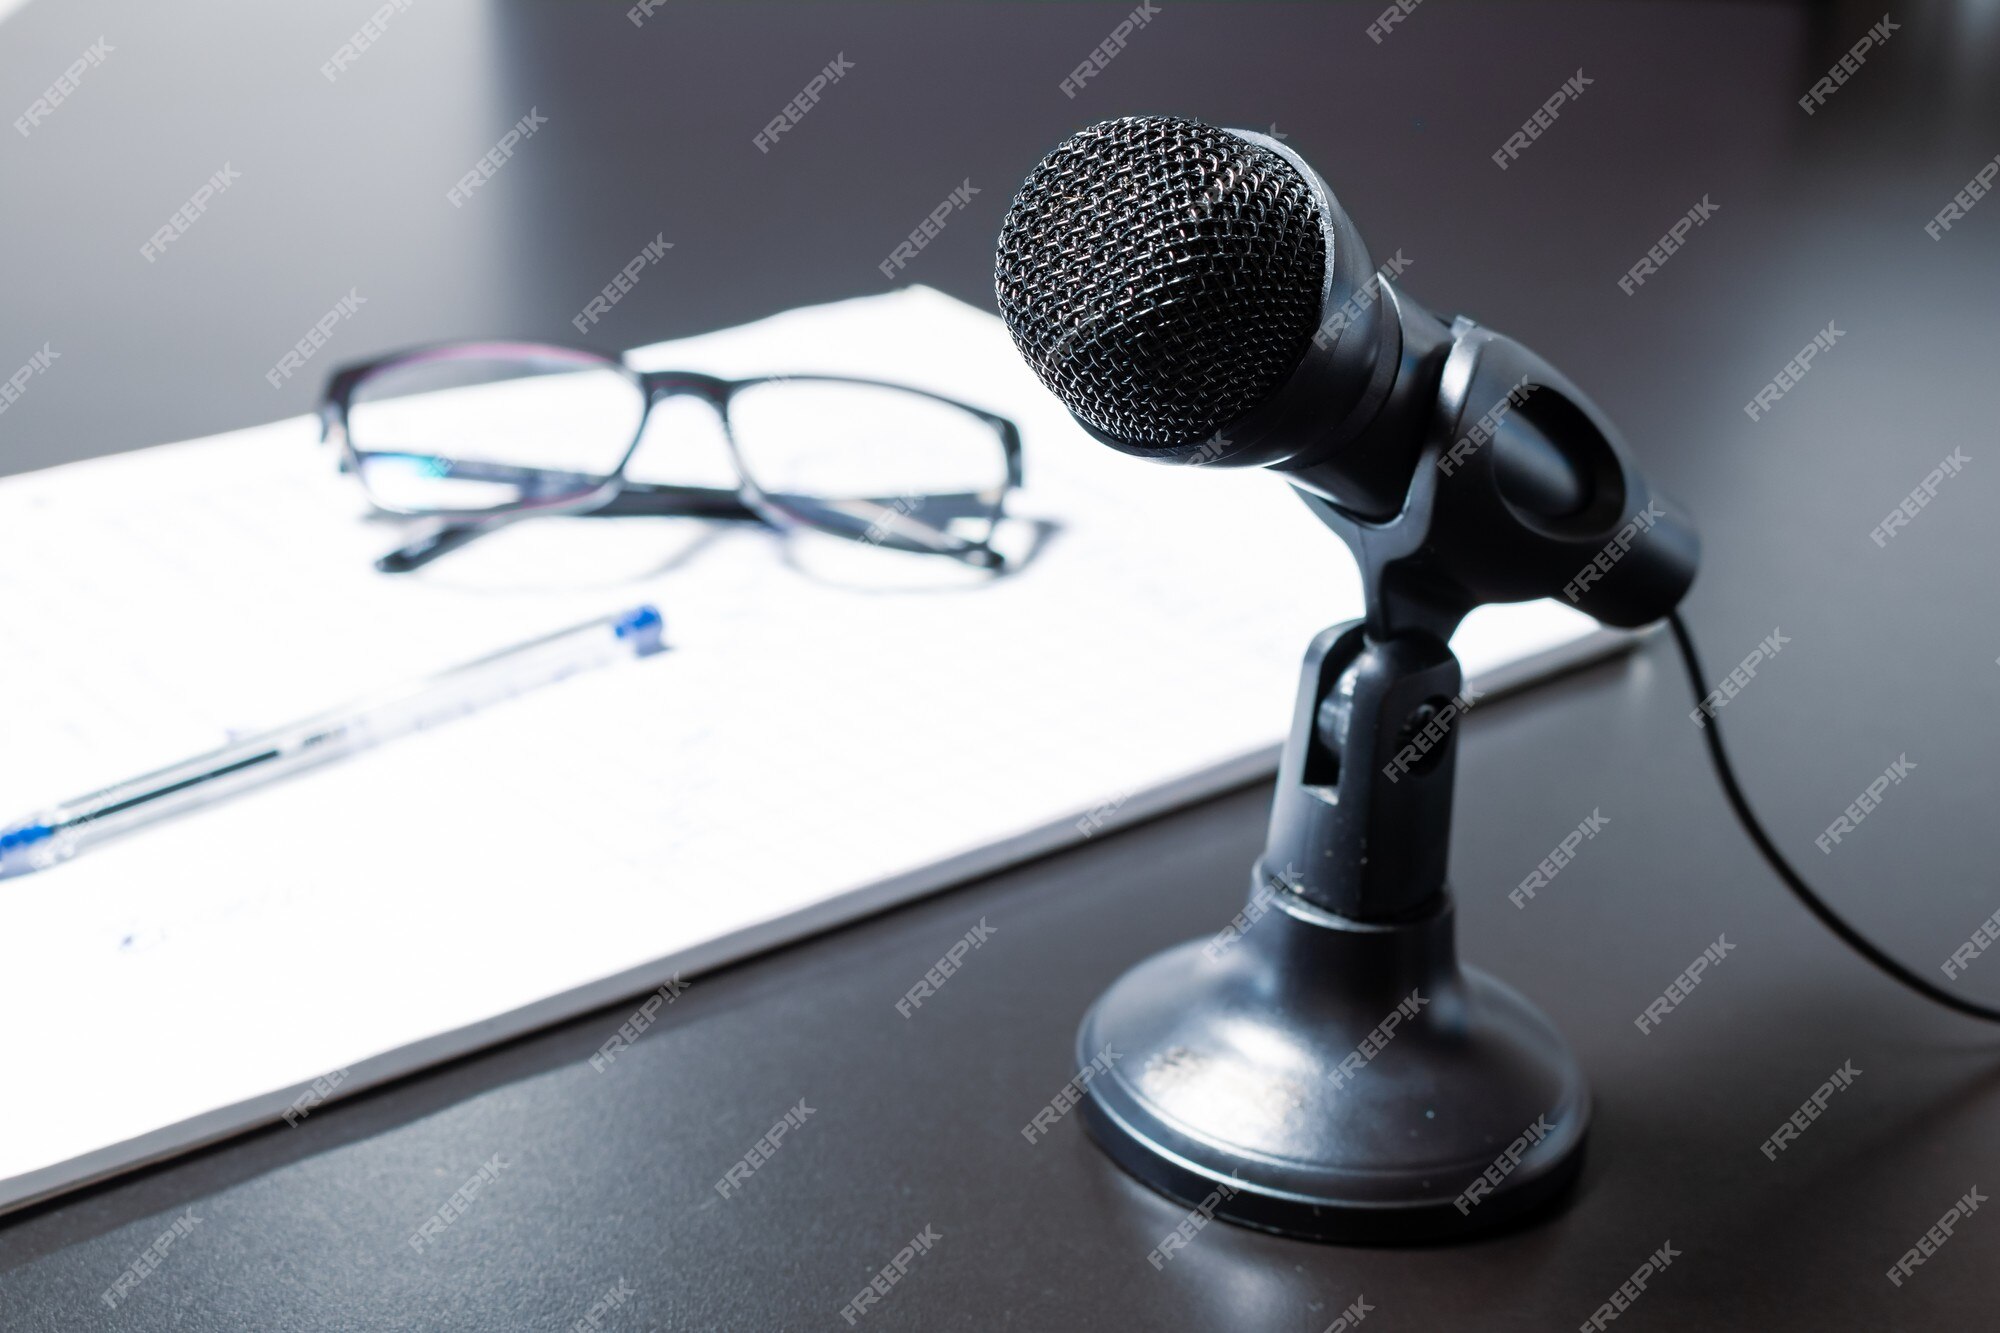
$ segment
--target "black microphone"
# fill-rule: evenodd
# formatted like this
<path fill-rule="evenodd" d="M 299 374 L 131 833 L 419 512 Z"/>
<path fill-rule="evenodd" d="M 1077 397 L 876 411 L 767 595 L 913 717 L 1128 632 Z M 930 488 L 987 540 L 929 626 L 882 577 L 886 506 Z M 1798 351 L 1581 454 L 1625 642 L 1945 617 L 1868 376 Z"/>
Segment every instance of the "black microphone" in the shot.
<path fill-rule="evenodd" d="M 1084 1090 L 1083 1119 L 1106 1152 L 1143 1182 L 1212 1216 L 1294 1235 L 1370 1242 L 1441 1239 L 1523 1218 L 1557 1201 L 1580 1170 L 1590 1118 L 1589 1088 L 1560 1035 L 1518 991 L 1458 960 L 1446 862 L 1463 675 L 1447 644 L 1462 616 L 1480 604 L 1559 596 L 1610 625 L 1639 625 L 1668 614 L 1690 586 L 1699 557 L 1694 528 L 1645 481 L 1605 417 L 1561 372 L 1523 345 L 1467 319 L 1440 320 L 1397 288 L 1402 254 L 1379 270 L 1323 179 L 1274 138 L 1163 116 L 1101 122 L 1060 143 L 1030 174 L 1005 217 L 996 260 L 997 303 L 1021 355 L 1092 436 L 1117 450 L 1164 463 L 1274 468 L 1352 551 L 1361 569 L 1366 619 L 1326 629 L 1308 648 L 1249 903 L 1223 934 L 1163 951 L 1133 967 L 1101 993 L 1077 1033 L 1079 1063 L 1111 1048 L 1126 1058 Z"/>
<path fill-rule="evenodd" d="M 1354 525 L 1381 528 L 1417 500 L 1437 507 L 1429 538 L 1447 544 L 1452 607 L 1560 595 L 1610 625 L 1643 625 L 1669 612 L 1692 581 L 1699 545 L 1690 524 L 1644 482 L 1605 417 L 1560 373 L 1525 347 L 1466 320 L 1444 321 L 1421 307 L 1389 280 L 1406 263 L 1399 253 L 1381 273 L 1326 183 L 1286 145 L 1260 134 L 1156 115 L 1099 122 L 1062 141 L 1027 176 L 1003 223 L 995 264 L 998 307 L 1023 358 L 1091 435 L 1117 450 L 1164 463 L 1270 467 L 1332 507 L 1321 515 L 1355 545 Z"/>

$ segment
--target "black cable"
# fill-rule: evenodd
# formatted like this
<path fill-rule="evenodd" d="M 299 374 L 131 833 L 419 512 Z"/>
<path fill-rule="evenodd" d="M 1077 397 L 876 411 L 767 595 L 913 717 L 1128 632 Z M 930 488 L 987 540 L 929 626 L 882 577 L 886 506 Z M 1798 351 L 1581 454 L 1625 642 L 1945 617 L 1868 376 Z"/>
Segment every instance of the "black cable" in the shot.
<path fill-rule="evenodd" d="M 1756 847 L 1794 896 L 1828 929 L 1885 973 L 1937 1003 L 1976 1018 L 2000 1023 L 2000 1009 L 1966 999 L 1920 976 L 1865 938 L 1823 902 L 1788 862 L 1765 831 L 1740 788 L 1724 748 L 1716 719 L 1712 715 L 1702 729 L 1706 746 L 1731 809 Z M 1697 706 L 1706 697 L 1708 677 L 1699 660 L 1692 638 L 1679 612 L 1671 613 L 1667 619 L 1687 671 Z"/>

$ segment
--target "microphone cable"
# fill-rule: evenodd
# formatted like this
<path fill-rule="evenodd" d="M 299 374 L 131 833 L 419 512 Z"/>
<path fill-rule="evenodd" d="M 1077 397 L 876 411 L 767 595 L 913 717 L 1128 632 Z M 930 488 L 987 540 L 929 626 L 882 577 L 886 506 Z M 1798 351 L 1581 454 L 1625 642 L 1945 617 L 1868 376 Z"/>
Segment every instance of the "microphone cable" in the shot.
<path fill-rule="evenodd" d="M 1798 901 L 1830 931 L 1883 972 L 1932 1001 L 1969 1016 L 2000 1023 L 2000 1009 L 1952 993 L 1915 972 L 1871 942 L 1831 909 L 1805 881 L 1774 844 L 1742 792 L 1723 744 L 1717 719 L 1712 714 L 1703 730 L 1706 749 L 1732 811 L 1759 852 Z M 1708 676 L 1702 666 L 1690 632 L 1678 609 L 1667 618 L 1698 707 L 1705 696 Z"/>

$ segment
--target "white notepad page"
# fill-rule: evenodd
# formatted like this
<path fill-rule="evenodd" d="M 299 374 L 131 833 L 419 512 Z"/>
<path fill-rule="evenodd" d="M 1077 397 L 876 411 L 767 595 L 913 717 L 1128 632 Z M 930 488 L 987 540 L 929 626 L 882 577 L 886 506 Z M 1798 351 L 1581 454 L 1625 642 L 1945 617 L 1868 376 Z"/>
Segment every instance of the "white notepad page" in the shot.
<path fill-rule="evenodd" d="M 635 354 L 636 364 L 735 374 L 814 371 L 875 376 L 926 387 L 1014 416 L 1025 434 L 1026 485 L 1017 507 L 1060 528 L 1023 573 L 973 590 L 831 568 L 766 530 L 679 520 L 538 519 L 493 536 L 408 577 L 372 571 L 399 531 L 373 518 L 306 418 L 0 481 L 0 695 L 11 703 L 0 751 L 0 821 L 384 685 L 643 601 L 661 607 L 672 652 L 582 675 L 338 764 L 89 850 L 69 864 L 0 885 L 0 1210 L 274 1119 L 316 1078 L 341 1070 L 343 1094 L 1072 841 L 1092 810 L 1116 824 L 1269 771 L 1289 718 L 1300 655 L 1314 632 L 1361 609 L 1353 561 L 1277 478 L 1264 472 L 1153 467 L 1090 442 L 1025 369 L 996 318 L 925 288 L 796 311 Z M 1612 644 L 1575 611 L 1545 603 L 1480 612 L 1454 640 L 1474 684 L 1493 689 Z M 711 480 L 720 458 L 694 416 L 668 411 L 641 457 L 661 480 Z"/>

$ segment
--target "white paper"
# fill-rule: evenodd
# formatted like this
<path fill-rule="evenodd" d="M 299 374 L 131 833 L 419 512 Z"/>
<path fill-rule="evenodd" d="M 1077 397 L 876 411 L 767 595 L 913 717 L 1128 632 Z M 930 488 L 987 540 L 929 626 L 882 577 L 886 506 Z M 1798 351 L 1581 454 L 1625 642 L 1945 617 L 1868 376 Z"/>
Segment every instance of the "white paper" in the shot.
<path fill-rule="evenodd" d="M 1289 718 L 1300 654 L 1317 629 L 1359 613 L 1358 576 L 1342 545 L 1269 473 L 1149 466 L 1091 443 L 1025 369 L 994 317 L 923 288 L 803 310 L 635 354 L 635 364 L 737 374 L 814 371 L 868 375 L 923 386 L 1012 415 L 1025 433 L 1027 485 L 1016 507 L 1061 529 L 1020 575 L 972 589 L 927 586 L 942 563 L 869 551 L 876 572 L 825 581 L 820 557 L 763 529 L 686 520 L 537 519 L 490 537 L 410 577 L 375 574 L 370 561 L 396 542 L 304 418 L 0 482 L 0 696 L 10 703 L 0 751 L 0 820 L 353 697 L 641 601 L 662 608 L 671 653 L 582 675 L 323 769 L 88 850 L 68 865 L 0 884 L 0 1211 L 276 1117 L 313 1079 L 343 1069 L 342 1094 L 1076 839 L 1092 810 L 1112 824 L 1268 771 Z M 1581 614 L 1546 603 L 1480 612 L 1454 641 L 1472 679 L 1489 687 L 1604 644 Z M 649 477 L 712 481 L 723 457 L 696 403 L 668 410 L 641 450 Z"/>

